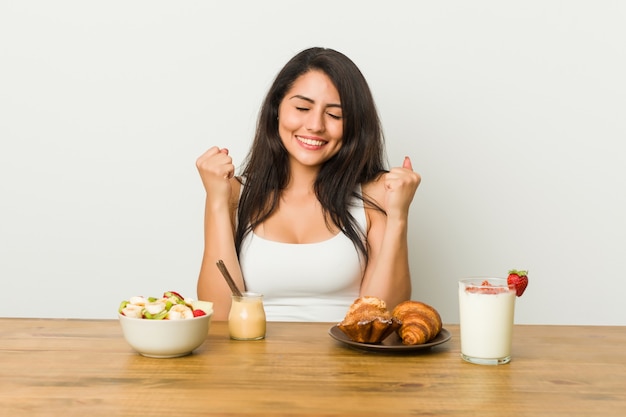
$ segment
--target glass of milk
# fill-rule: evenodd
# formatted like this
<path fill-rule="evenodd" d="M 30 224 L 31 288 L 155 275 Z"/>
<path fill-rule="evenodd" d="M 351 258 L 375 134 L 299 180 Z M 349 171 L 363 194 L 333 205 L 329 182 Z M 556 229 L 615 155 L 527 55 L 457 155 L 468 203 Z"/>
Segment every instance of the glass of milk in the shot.
<path fill-rule="evenodd" d="M 516 292 L 508 286 L 506 278 L 474 278 L 459 281 L 459 303 L 460 325 L 461 355 L 464 360 L 475 364 L 494 365 L 505 364 L 511 361 L 511 350 Z"/>
<path fill-rule="evenodd" d="M 259 340 L 265 338 L 266 328 L 266 317 L 263 302 L 263 295 L 258 293 L 244 292 L 241 297 L 233 295 L 228 319 L 230 338 L 237 340 Z"/>

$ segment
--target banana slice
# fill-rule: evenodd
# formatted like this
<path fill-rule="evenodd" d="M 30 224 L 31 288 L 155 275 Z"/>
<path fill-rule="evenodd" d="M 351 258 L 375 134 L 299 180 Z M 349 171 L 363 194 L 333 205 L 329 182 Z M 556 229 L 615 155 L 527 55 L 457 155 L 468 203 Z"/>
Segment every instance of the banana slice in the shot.
<path fill-rule="evenodd" d="M 140 296 L 132 296 L 134 297 L 130 297 L 129 302 L 131 304 L 140 306 L 144 306 L 148 301 L 144 297 Z"/>
<path fill-rule="evenodd" d="M 177 304 L 172 306 L 167 314 L 167 318 L 170 320 L 186 319 L 194 317 L 193 312 L 191 308 L 183 304 Z"/>
<path fill-rule="evenodd" d="M 127 304 L 121 311 L 122 314 L 127 317 L 136 318 L 142 318 L 142 316 L 143 306 L 132 304 Z"/>

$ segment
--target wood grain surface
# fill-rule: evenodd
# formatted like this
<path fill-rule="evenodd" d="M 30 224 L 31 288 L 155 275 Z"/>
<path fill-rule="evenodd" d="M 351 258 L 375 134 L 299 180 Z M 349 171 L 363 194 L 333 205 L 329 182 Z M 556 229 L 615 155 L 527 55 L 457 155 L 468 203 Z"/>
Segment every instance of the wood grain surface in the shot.
<path fill-rule="evenodd" d="M 347 416 L 625 416 L 626 409 L 626 327 L 582 326 L 515 326 L 512 363 L 500 366 L 472 365 L 461 360 L 458 325 L 443 326 L 453 334 L 450 341 L 422 352 L 394 354 L 361 351 L 340 343 L 329 336 L 330 323 L 269 323 L 265 341 L 230 341 L 226 322 L 212 322 L 206 342 L 189 356 L 172 359 L 154 359 L 140 356 L 129 347 L 116 320 L 6 319 L 0 319 L 0 414 L 13 417 L 26 416 Z"/>

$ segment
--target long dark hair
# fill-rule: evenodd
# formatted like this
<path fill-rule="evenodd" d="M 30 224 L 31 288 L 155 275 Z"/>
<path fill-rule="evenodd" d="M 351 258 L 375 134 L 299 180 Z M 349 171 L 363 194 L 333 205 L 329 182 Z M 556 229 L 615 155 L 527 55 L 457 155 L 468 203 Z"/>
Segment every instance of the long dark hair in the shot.
<path fill-rule="evenodd" d="M 348 209 L 354 197 L 361 199 L 369 206 L 382 211 L 380 207 L 366 197 L 356 193 L 357 185 L 371 181 L 385 171 L 384 141 L 380 121 L 370 89 L 360 70 L 350 59 L 341 53 L 331 49 L 315 47 L 300 52 L 289 61 L 277 75 L 260 109 L 254 141 L 243 165 L 242 175 L 244 183 L 238 208 L 238 220 L 235 238 L 236 249 L 239 254 L 244 236 L 266 219 L 277 208 L 281 192 L 287 186 L 290 176 L 290 169 L 287 152 L 278 134 L 278 111 L 282 100 L 297 78 L 311 70 L 320 70 L 329 77 L 338 91 L 342 108 L 343 132 L 342 145 L 338 153 L 323 164 L 314 185 L 315 192 L 327 218 L 349 238 L 367 261 L 368 254 L 365 232 L 360 229 Z"/>

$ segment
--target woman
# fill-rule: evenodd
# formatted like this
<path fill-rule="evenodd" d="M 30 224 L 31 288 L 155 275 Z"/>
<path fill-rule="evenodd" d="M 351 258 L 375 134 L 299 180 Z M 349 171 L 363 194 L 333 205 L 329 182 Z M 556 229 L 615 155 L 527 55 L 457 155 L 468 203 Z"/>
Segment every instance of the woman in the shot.
<path fill-rule="evenodd" d="M 408 261 L 407 226 L 409 207 L 421 179 L 406 157 L 401 167 L 385 170 L 382 131 L 372 95 L 365 79 L 354 63 L 340 52 L 323 48 L 311 48 L 301 52 L 291 59 L 278 74 L 263 103 L 253 144 L 239 177 L 234 176 L 235 168 L 226 148 L 212 147 L 199 157 L 196 163 L 206 191 L 204 254 L 198 282 L 198 299 L 214 301 L 214 320 L 225 320 L 228 316 L 231 292 L 216 265 L 216 260 L 223 260 L 240 289 L 262 293 L 268 320 L 340 322 L 353 300 L 360 295 L 376 296 L 386 301 L 389 308 L 411 297 L 411 285 Z"/>

